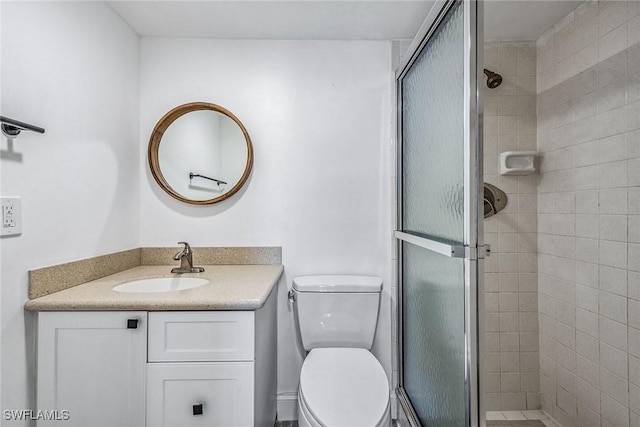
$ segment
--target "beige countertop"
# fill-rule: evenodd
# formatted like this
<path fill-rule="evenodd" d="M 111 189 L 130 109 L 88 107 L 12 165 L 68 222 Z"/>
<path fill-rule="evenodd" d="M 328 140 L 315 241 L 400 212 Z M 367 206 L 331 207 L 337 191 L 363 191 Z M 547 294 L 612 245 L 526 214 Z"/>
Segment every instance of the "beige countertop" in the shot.
<path fill-rule="evenodd" d="M 177 291 L 148 293 L 130 293 L 113 291 L 113 287 L 129 281 L 150 278 L 179 276 L 169 272 L 176 265 L 158 266 L 140 266 L 44 296 L 27 301 L 24 307 L 30 311 L 133 310 L 156 311 L 181 310 L 254 310 L 261 307 L 277 283 L 283 271 L 283 266 L 279 264 L 271 265 L 204 265 L 205 271 L 201 273 L 179 275 L 185 277 L 196 277 L 208 279 L 211 283 L 195 288 Z"/>

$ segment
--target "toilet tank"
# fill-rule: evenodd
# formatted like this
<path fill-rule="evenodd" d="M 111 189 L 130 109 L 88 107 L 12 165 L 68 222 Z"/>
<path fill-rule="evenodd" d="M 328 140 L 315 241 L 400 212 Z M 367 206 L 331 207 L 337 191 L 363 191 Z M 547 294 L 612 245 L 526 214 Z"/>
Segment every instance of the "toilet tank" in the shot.
<path fill-rule="evenodd" d="M 380 278 L 371 276 L 325 275 L 323 276 L 301 276 L 293 279 L 294 309 L 302 344 L 306 350 L 322 347 L 347 347 L 371 349 L 376 329 L 382 283 Z"/>

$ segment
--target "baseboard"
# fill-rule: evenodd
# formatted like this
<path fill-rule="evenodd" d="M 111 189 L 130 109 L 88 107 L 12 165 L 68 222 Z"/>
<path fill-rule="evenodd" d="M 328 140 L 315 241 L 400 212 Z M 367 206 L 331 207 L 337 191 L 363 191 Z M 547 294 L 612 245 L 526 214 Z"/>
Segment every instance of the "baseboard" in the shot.
<path fill-rule="evenodd" d="M 297 420 L 297 409 L 298 399 L 297 392 L 291 392 L 287 393 L 282 393 L 277 396 L 277 419 L 286 421 L 287 420 Z"/>
<path fill-rule="evenodd" d="M 277 419 L 280 421 L 297 420 L 297 402 L 298 396 L 296 392 L 278 394 L 277 399 Z M 398 404 L 395 392 L 391 391 L 390 396 L 390 403 L 392 419 L 397 419 L 398 415 Z"/>

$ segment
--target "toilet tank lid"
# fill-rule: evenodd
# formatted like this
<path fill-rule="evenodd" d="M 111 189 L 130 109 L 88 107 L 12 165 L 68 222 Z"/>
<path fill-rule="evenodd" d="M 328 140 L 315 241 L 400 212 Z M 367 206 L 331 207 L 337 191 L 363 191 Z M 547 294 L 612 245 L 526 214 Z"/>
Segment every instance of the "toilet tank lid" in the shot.
<path fill-rule="evenodd" d="M 382 288 L 382 281 L 379 277 L 371 276 L 347 275 L 316 275 L 312 276 L 301 276 L 293 278 L 293 289 L 300 292 L 347 292 L 351 293 L 362 292 L 380 292 Z"/>

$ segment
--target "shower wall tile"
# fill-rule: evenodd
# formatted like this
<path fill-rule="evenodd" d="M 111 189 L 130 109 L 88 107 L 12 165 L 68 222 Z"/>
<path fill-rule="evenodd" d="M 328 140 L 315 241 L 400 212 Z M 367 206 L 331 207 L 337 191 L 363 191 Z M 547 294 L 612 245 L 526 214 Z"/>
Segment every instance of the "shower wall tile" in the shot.
<path fill-rule="evenodd" d="M 541 65 L 534 42 L 486 42 L 484 54 L 484 67 L 503 75 L 503 83 L 496 90 L 485 89 L 484 164 L 484 181 L 497 186 L 508 194 L 508 203 L 504 210 L 485 221 L 485 241 L 491 245 L 493 255 L 485 261 L 485 326 L 487 334 L 491 333 L 491 343 L 485 346 L 485 372 L 500 372 L 500 376 L 492 376 L 485 388 L 485 402 L 487 410 L 523 410 L 540 408 L 538 299 L 537 295 L 538 281 L 538 223 L 537 208 L 539 200 L 536 176 L 499 176 L 498 154 L 504 151 L 537 150 L 537 113 L 539 101 L 536 75 Z M 549 72 L 556 70 L 553 58 L 548 58 Z"/>
<path fill-rule="evenodd" d="M 540 158 L 537 193 L 538 227 L 538 302 L 540 357 L 540 395 L 542 407 L 564 426 L 618 426 L 639 425 L 640 375 L 640 273 L 640 219 L 640 131 L 640 2 L 590 0 L 584 3 L 537 40 L 537 148 Z"/>

